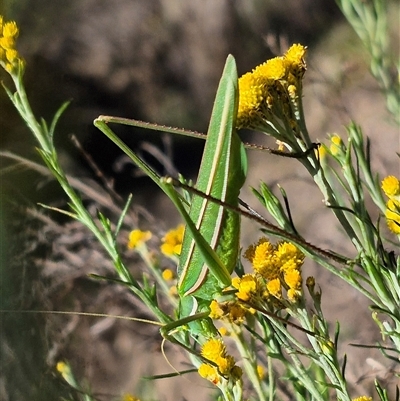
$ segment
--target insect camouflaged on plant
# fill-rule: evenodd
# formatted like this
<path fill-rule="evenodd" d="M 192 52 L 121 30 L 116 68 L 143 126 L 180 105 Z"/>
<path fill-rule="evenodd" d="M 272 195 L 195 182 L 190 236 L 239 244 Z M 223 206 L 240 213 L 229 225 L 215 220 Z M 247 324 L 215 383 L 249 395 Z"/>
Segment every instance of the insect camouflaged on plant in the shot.
<path fill-rule="evenodd" d="M 239 247 L 240 215 L 200 195 L 193 195 L 189 211 L 169 179 L 160 177 L 118 138 L 107 125 L 108 118 L 101 116 L 93 123 L 125 152 L 133 161 L 140 168 L 170 197 L 185 221 L 186 227 L 178 269 L 178 291 L 180 298 L 180 320 L 164 327 L 163 333 L 188 322 L 192 336 L 197 336 L 201 334 L 206 337 L 215 334 L 215 328 L 210 319 L 206 317 L 211 300 L 230 284 L 232 272 L 238 260 Z M 217 92 L 196 187 L 200 191 L 237 208 L 240 189 L 245 181 L 247 169 L 247 160 L 244 146 L 237 134 L 235 126 L 238 100 L 238 80 L 235 59 L 230 55 L 227 59 Z M 118 118 L 113 118 L 113 122 L 118 122 Z"/>

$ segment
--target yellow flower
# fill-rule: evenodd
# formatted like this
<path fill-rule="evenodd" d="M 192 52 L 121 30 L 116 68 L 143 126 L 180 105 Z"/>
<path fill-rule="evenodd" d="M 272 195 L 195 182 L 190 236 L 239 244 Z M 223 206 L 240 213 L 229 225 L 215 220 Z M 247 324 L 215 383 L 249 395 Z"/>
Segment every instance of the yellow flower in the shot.
<path fill-rule="evenodd" d="M 372 401 L 372 397 L 362 396 L 360 397 L 358 397 L 351 400 L 353 401 Z"/>
<path fill-rule="evenodd" d="M 220 303 L 214 300 L 210 303 L 210 310 L 209 317 L 213 319 L 226 319 L 230 322 L 235 324 L 239 324 L 243 323 L 247 310 L 246 308 L 239 303 L 235 301 L 231 301 Z"/>
<path fill-rule="evenodd" d="M 264 98 L 264 82 L 258 79 L 251 73 L 247 73 L 238 79 L 239 95 L 239 99 L 237 121 L 237 127 L 240 128 L 247 126 L 258 112 Z"/>
<path fill-rule="evenodd" d="M 236 302 L 232 302 L 228 304 L 228 320 L 233 323 L 239 325 L 243 323 L 247 310 L 240 304 Z"/>
<path fill-rule="evenodd" d="M 177 286 L 176 285 L 172 285 L 174 286 L 171 286 L 169 290 L 169 294 L 173 296 L 177 296 L 178 294 Z"/>
<path fill-rule="evenodd" d="M 296 302 L 301 296 L 302 294 L 300 290 L 295 290 L 297 289 L 290 288 L 287 292 L 287 296 L 288 300 L 292 302 Z"/>
<path fill-rule="evenodd" d="M 265 371 L 263 367 L 264 366 L 258 365 L 257 366 L 257 374 L 260 380 L 262 380 L 263 379 L 265 375 Z"/>
<path fill-rule="evenodd" d="M 205 363 L 199 367 L 198 371 L 201 376 L 209 380 L 215 384 L 219 383 L 221 379 L 221 376 L 227 379 L 238 380 L 241 376 L 241 369 L 236 366 L 234 358 L 226 353 L 226 348 L 221 339 L 210 339 L 205 343 L 203 345 L 201 351 L 201 355 L 206 359 L 216 365 L 216 366 Z"/>
<path fill-rule="evenodd" d="M 399 179 L 394 176 L 386 176 L 382 181 L 382 188 L 384 192 L 389 198 L 400 195 L 400 183 Z"/>
<path fill-rule="evenodd" d="M 331 138 L 331 143 L 330 150 L 332 155 L 337 155 L 341 152 L 343 144 L 341 137 L 335 134 Z"/>
<path fill-rule="evenodd" d="M 130 249 L 134 249 L 142 245 L 147 241 L 151 239 L 152 235 L 153 234 L 149 231 L 142 231 L 138 229 L 134 229 L 136 230 L 131 231 L 129 235 L 129 240 L 127 246 Z"/>
<path fill-rule="evenodd" d="M 204 378 L 216 385 L 220 382 L 220 377 L 216 368 L 216 367 L 204 363 L 199 367 L 198 371 L 199 375 Z"/>
<path fill-rule="evenodd" d="M 235 361 L 233 357 L 231 355 L 227 355 L 222 357 L 216 358 L 218 359 L 214 362 L 217 364 L 219 372 L 224 376 L 225 376 L 229 375 L 232 369 L 235 365 Z"/>
<path fill-rule="evenodd" d="M 285 59 L 292 68 L 301 69 L 305 69 L 305 64 L 304 59 L 306 52 L 307 48 L 303 46 L 300 44 L 293 44 L 287 51 L 284 56 Z"/>
<path fill-rule="evenodd" d="M 174 272 L 170 269 L 166 269 L 162 272 L 162 276 L 165 281 L 169 281 L 174 279 Z"/>
<path fill-rule="evenodd" d="M 266 85 L 268 81 L 272 82 L 284 78 L 286 71 L 286 66 L 282 57 L 275 57 L 275 58 L 268 60 L 264 63 L 258 66 L 254 69 L 253 73 L 255 77 L 265 81 Z"/>
<path fill-rule="evenodd" d="M 262 276 L 267 279 L 272 279 L 277 277 L 280 268 L 276 266 L 274 258 L 274 249 L 273 245 L 269 242 L 267 238 L 263 237 L 258 242 L 255 246 L 253 245 L 248 248 L 244 255 L 244 257 L 252 263 L 254 270 Z"/>
<path fill-rule="evenodd" d="M 237 298 L 243 301 L 248 301 L 254 296 L 256 296 L 259 291 L 259 284 L 257 279 L 255 275 L 250 274 L 246 274 L 241 277 L 242 278 L 236 277 L 232 280 L 232 286 L 238 290 L 236 293 Z"/>
<path fill-rule="evenodd" d="M 282 298 L 281 282 L 280 282 L 279 278 L 277 278 L 272 280 L 267 283 L 267 288 L 270 294 L 279 299 L 280 298 Z"/>
<path fill-rule="evenodd" d="M 211 339 L 206 342 L 202 347 L 201 351 L 201 355 L 205 358 L 215 363 L 220 358 L 225 356 L 226 354 L 226 348 L 222 341 L 223 340 L 216 338 L 218 339 Z"/>
<path fill-rule="evenodd" d="M 184 225 L 180 224 L 177 228 L 172 230 L 168 231 L 162 239 L 163 243 L 161 246 L 161 251 L 164 255 L 169 256 L 180 255 L 182 246 L 184 231 Z"/>
<path fill-rule="evenodd" d="M 269 122 L 274 114 L 281 120 L 283 114 L 293 119 L 292 106 L 290 103 L 298 99 L 298 94 L 301 88 L 300 81 L 304 73 L 306 66 L 304 60 L 306 48 L 300 45 L 293 45 L 284 56 L 272 58 L 263 63 L 239 78 L 239 100 L 237 122 L 237 128 L 256 128 L 271 127 Z"/>
<path fill-rule="evenodd" d="M 65 362 L 61 361 L 59 361 L 56 366 L 56 370 L 62 375 L 63 375 L 70 372 L 70 367 Z"/>
<path fill-rule="evenodd" d="M 302 265 L 304 261 L 305 256 L 294 244 L 287 242 L 281 242 L 277 244 L 277 248 L 275 252 L 276 264 L 279 265 L 281 271 L 284 271 L 292 269 L 299 269 Z"/>
<path fill-rule="evenodd" d="M 219 332 L 221 336 L 228 336 L 229 334 L 228 329 L 227 331 L 226 327 L 221 327 L 218 329 L 218 333 Z"/>
<path fill-rule="evenodd" d="M 259 297 L 267 298 L 271 295 L 278 299 L 282 298 L 282 287 L 287 290 L 287 296 L 289 300 L 294 301 L 298 299 L 301 295 L 301 291 L 302 279 L 300 269 L 304 261 L 305 256 L 294 244 L 283 241 L 273 246 L 266 238 L 261 238 L 256 245 L 251 245 L 246 251 L 244 256 L 252 263 L 254 270 L 258 273 L 265 279 L 266 291 L 263 290 L 265 284 L 260 284 L 257 279 L 258 286 L 256 290 L 248 286 L 246 287 L 239 281 L 233 280 L 232 285 L 238 289 L 237 297 L 244 301 L 248 301 L 253 294 L 264 293 Z"/>
<path fill-rule="evenodd" d="M 287 271 L 284 273 L 284 279 L 289 288 L 297 290 L 301 288 L 302 280 L 302 278 L 300 272 L 296 269 L 292 269 Z"/>
<path fill-rule="evenodd" d="M 19 31 L 17 25 L 14 21 L 5 22 L 2 16 L 0 14 L 0 64 L 5 70 L 11 74 L 13 74 L 19 68 L 21 72 L 24 66 L 23 62 L 15 48 L 16 40 L 18 36 Z"/>
<path fill-rule="evenodd" d="M 11 21 L 4 23 L 2 34 L 5 37 L 15 38 L 17 37 L 19 32 L 16 22 L 12 21 Z"/>
<path fill-rule="evenodd" d="M 212 300 L 211 304 L 210 305 L 210 312 L 209 317 L 212 319 L 221 319 L 225 314 L 225 313 L 221 306 L 216 300 Z"/>
<path fill-rule="evenodd" d="M 75 384 L 75 382 L 71 369 L 70 365 L 62 361 L 59 361 L 56 366 L 57 371 L 59 372 L 62 377 L 68 384 L 73 385 Z"/>
<path fill-rule="evenodd" d="M 389 199 L 389 200 L 386 205 L 387 209 L 386 208 L 385 215 L 386 219 L 389 230 L 396 234 L 400 234 L 400 201 L 398 201 L 394 199 Z"/>
<path fill-rule="evenodd" d="M 4 49 L 13 49 L 15 46 L 15 39 L 12 37 L 0 37 L 0 46 Z"/>
<path fill-rule="evenodd" d="M 321 161 L 325 160 L 327 153 L 327 149 L 325 145 L 321 145 L 320 147 L 319 145 L 317 149 L 315 149 L 315 153 L 319 160 Z"/>
<path fill-rule="evenodd" d="M 18 58 L 18 52 L 14 49 L 7 49 L 6 52 L 6 58 L 10 64 L 11 64 L 15 63 Z"/>

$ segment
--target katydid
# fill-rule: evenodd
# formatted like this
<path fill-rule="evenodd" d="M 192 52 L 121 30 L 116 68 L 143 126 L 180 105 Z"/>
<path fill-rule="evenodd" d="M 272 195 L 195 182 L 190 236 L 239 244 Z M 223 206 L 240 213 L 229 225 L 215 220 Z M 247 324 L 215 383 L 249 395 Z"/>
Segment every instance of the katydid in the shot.
<path fill-rule="evenodd" d="M 231 274 L 238 260 L 239 245 L 240 215 L 200 195 L 193 195 L 189 213 L 181 198 L 169 180 L 158 176 L 152 169 L 128 148 L 111 130 L 106 124 L 107 118 L 101 116 L 93 123 L 113 141 L 170 197 L 185 221 L 186 227 L 178 269 L 178 291 L 180 298 L 180 318 L 187 322 L 193 320 L 189 325 L 192 335 L 209 335 L 214 334 L 215 329 L 209 320 L 204 318 L 207 314 L 208 307 L 212 299 L 231 283 Z M 238 80 L 235 60 L 232 56 L 228 56 L 218 89 L 211 118 L 196 187 L 201 192 L 233 207 L 238 207 L 239 192 L 246 178 L 247 164 L 245 149 L 235 129 L 238 100 Z M 196 321 L 197 312 L 203 317 L 200 321 Z M 179 321 L 174 323 L 172 328 L 180 325 Z"/>

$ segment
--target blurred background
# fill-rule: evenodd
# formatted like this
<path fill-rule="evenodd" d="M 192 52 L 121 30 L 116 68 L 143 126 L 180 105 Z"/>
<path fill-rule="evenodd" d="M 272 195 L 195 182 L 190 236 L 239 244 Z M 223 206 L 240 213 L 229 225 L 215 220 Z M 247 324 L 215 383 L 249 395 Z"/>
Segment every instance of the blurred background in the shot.
<path fill-rule="evenodd" d="M 104 189 L 104 179 L 122 198 L 133 192 L 135 206 L 131 217 L 132 227 L 150 228 L 159 237 L 180 220 L 165 196 L 123 158 L 119 151 L 91 124 L 100 114 L 120 116 L 206 132 L 217 85 L 228 53 L 235 55 L 240 76 L 267 59 L 283 52 L 294 42 L 308 46 L 307 69 L 304 84 L 304 101 L 309 132 L 315 142 L 327 140 L 327 133 L 345 134 L 345 125 L 355 120 L 371 139 L 374 168 L 380 176 L 400 174 L 395 152 L 399 147 L 399 133 L 384 106 L 385 102 L 368 69 L 369 62 L 358 38 L 343 18 L 334 0 L 147 0 L 74 0 L 50 2 L 46 0 L 0 0 L 0 13 L 8 20 L 16 20 L 20 28 L 18 47 L 27 64 L 25 79 L 27 92 L 36 114 L 49 121 L 62 103 L 67 100 L 71 102 L 59 123 L 55 138 L 65 170 L 85 185 L 83 196 L 93 213 L 97 208 L 116 218 L 115 198 Z M 172 400 L 199 400 L 199 392 L 193 395 L 194 382 L 198 383 L 198 391 L 210 392 L 205 381 L 177 378 L 154 383 L 139 381 L 141 375 L 170 372 L 170 368 L 160 353 L 160 339 L 155 328 L 114 319 L 96 319 L 57 315 L 9 313 L 0 315 L 1 344 L 0 353 L 0 400 L 55 400 L 62 396 L 79 397 L 71 394 L 53 367 L 60 360 L 69 360 L 79 380 L 86 379 L 99 400 L 117 399 L 126 392 L 150 394 L 149 399 Z M 122 287 L 88 279 L 88 273 L 109 275 L 112 268 L 92 236 L 79 225 L 58 214 L 41 209 L 38 202 L 66 208 L 66 199 L 57 185 L 43 173 L 16 165 L 3 152 L 0 182 L 1 254 L 2 259 L 0 297 L 2 309 L 74 310 L 99 312 L 151 318 Z M 250 155 L 250 173 L 242 197 L 256 209 L 258 204 L 248 189 L 263 180 L 274 188 L 278 182 L 287 191 L 297 227 L 304 237 L 319 246 L 352 256 L 354 252 L 343 239 L 328 211 L 323 208 L 322 199 L 296 161 L 256 152 Z M 348 355 L 347 376 L 356 393 L 369 393 L 378 368 L 383 380 L 390 380 L 389 367 L 381 364 L 378 353 L 348 346 L 348 342 L 370 344 L 380 339 L 364 298 L 327 273 L 309 264 L 306 275 L 314 275 L 322 288 L 328 319 L 342 323 L 342 353 Z M 163 174 L 172 172 L 151 153 L 159 148 L 186 177 L 195 178 L 202 154 L 203 141 L 137 129 L 120 127 L 117 131 L 135 152 L 139 152 Z M 37 162 L 36 144 L 14 109 L 4 91 L 0 91 L 0 147 Z M 390 3 L 390 25 L 398 52 L 399 8 L 396 1 Z M 257 227 L 247 221 L 243 223 L 244 248 L 258 237 Z M 243 133 L 245 139 L 274 147 L 274 142 L 257 134 Z M 140 276 L 141 265 L 132 252 L 125 255 L 133 270 Z M 168 357 L 179 366 L 179 351 L 167 348 Z M 1 70 L 0 79 L 11 88 L 9 77 Z M 75 135 L 84 151 L 77 149 L 70 136 Z M 98 165 L 98 171 L 88 164 L 87 155 Z M 121 239 L 121 247 L 126 244 L 127 229 Z"/>

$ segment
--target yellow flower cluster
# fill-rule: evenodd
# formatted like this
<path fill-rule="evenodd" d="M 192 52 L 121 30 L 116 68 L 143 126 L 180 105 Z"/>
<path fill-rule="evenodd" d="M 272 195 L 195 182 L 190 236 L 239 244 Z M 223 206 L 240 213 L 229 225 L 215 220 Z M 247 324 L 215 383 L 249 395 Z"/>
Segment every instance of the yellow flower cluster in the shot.
<path fill-rule="evenodd" d="M 129 238 L 127 246 L 129 249 L 133 249 L 137 248 L 142 245 L 147 241 L 151 239 L 152 235 L 150 231 L 142 231 L 138 229 L 134 229 L 136 230 L 131 231 L 129 235 Z"/>
<path fill-rule="evenodd" d="M 240 303 L 236 301 L 232 301 L 224 302 L 220 303 L 215 300 L 213 300 L 210 305 L 210 312 L 209 317 L 212 319 L 227 319 L 230 323 L 239 324 L 243 323 L 245 316 L 248 311 L 252 312 L 252 310 L 247 308 Z"/>
<path fill-rule="evenodd" d="M 255 244 L 250 246 L 243 255 L 252 263 L 255 274 L 247 274 L 239 278 L 232 279 L 232 285 L 238 290 L 236 296 L 243 301 L 253 301 L 257 302 L 260 298 L 272 296 L 276 299 L 282 299 L 282 289 L 284 288 L 287 292 L 287 297 L 289 301 L 295 302 L 302 295 L 301 288 L 302 284 L 301 267 L 304 261 L 304 255 L 294 244 L 287 242 L 281 242 L 273 246 L 267 238 L 263 237 Z"/>
<path fill-rule="evenodd" d="M 400 234 L 400 183 L 399 179 L 393 176 L 388 176 L 382 180 L 382 188 L 384 192 L 389 199 L 386 204 L 386 208 L 385 215 L 388 227 L 392 232 L 396 234 Z"/>
<path fill-rule="evenodd" d="M 364 396 L 360 396 L 362 397 L 358 397 L 351 400 L 353 401 L 372 401 L 372 397 Z"/>
<path fill-rule="evenodd" d="M 14 21 L 5 22 L 3 16 L 0 15 L 0 64 L 7 72 L 11 73 L 15 72 L 16 68 L 22 61 L 15 47 L 17 38 L 19 33 L 17 25 Z"/>
<path fill-rule="evenodd" d="M 281 119 L 284 114 L 291 119 L 291 109 L 290 104 L 298 97 L 301 86 L 301 81 L 306 68 L 304 57 L 306 52 L 306 48 L 299 44 L 294 44 L 290 48 L 283 56 L 273 58 L 256 67 L 253 71 L 245 74 L 239 78 L 239 100 L 237 122 L 237 128 L 256 128 L 267 120 L 270 113 L 275 114 Z"/>
<path fill-rule="evenodd" d="M 184 233 L 184 225 L 180 224 L 177 228 L 171 230 L 166 233 L 162 240 L 163 242 L 161 246 L 161 251 L 164 255 L 169 256 L 173 256 L 180 255 L 181 251 Z"/>
<path fill-rule="evenodd" d="M 216 385 L 220 383 L 223 377 L 228 380 L 236 381 L 240 379 L 242 375 L 242 371 L 239 367 L 235 365 L 235 361 L 233 357 L 227 354 L 226 348 L 221 339 L 217 338 L 212 338 L 202 345 L 201 355 L 211 363 L 204 363 L 198 368 L 199 375 Z"/>

